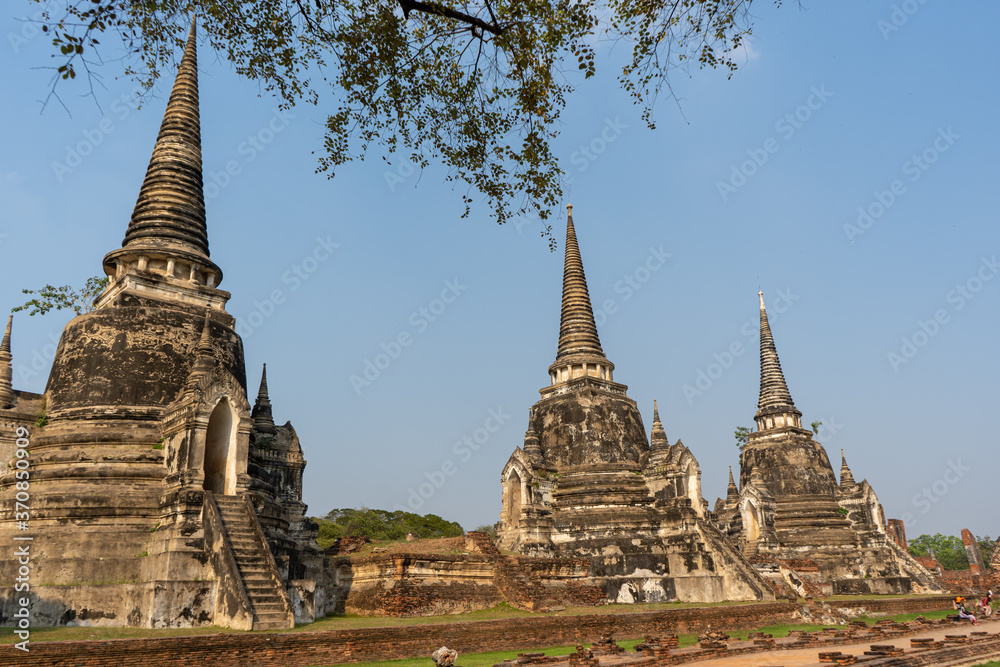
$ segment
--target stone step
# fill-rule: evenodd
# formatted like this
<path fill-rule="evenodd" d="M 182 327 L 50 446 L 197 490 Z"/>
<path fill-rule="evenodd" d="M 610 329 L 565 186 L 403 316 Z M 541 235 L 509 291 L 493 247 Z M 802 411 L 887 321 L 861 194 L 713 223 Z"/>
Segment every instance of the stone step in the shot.
<path fill-rule="evenodd" d="M 260 545 L 254 544 L 249 546 L 233 545 L 233 550 L 238 554 L 253 556 L 259 555 L 261 554 L 261 550 Z"/>
<path fill-rule="evenodd" d="M 253 537 L 242 535 L 237 534 L 234 540 L 234 536 L 230 533 L 230 541 L 234 543 L 259 545 L 259 540 L 255 539 L 254 540 L 255 536 Z"/>
<path fill-rule="evenodd" d="M 236 556 L 237 565 L 240 567 L 241 571 L 246 573 L 246 566 L 255 566 L 267 568 L 268 563 L 264 557 L 260 555 L 255 554 L 251 555 Z"/>
<path fill-rule="evenodd" d="M 268 594 L 272 593 L 276 590 L 276 586 L 274 582 L 270 580 L 266 581 L 252 582 L 246 582 L 246 587 L 248 591 L 253 591 L 256 595 L 257 593 L 264 594 Z"/>
<path fill-rule="evenodd" d="M 258 542 L 253 540 L 245 539 L 232 539 L 230 540 L 234 548 L 249 549 L 254 549 L 258 546 Z"/>
<path fill-rule="evenodd" d="M 255 608 L 259 606 L 274 605 L 280 608 L 283 601 L 280 595 L 273 593 L 272 594 L 262 595 L 255 595 L 250 598 Z"/>

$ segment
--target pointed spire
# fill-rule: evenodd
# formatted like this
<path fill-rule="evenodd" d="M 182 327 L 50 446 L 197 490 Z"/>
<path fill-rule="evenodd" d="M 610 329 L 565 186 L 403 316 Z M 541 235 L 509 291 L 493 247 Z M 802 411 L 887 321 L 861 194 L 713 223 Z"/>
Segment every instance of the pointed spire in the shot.
<path fill-rule="evenodd" d="M 532 461 L 541 462 L 543 457 L 538 436 L 533 426 L 533 410 L 529 408 L 529 421 L 528 428 L 525 434 L 523 449 Z"/>
<path fill-rule="evenodd" d="M 565 251 L 562 302 L 562 309 L 557 359 L 569 356 L 583 355 L 594 356 L 604 359 L 591 304 L 584 269 L 573 222 L 572 209 L 570 204 L 568 218 Z"/>
<path fill-rule="evenodd" d="M 210 311 L 206 310 L 202 329 L 198 343 L 193 353 L 194 359 L 187 381 L 187 386 L 190 388 L 195 386 L 205 374 L 210 373 L 216 364 L 210 329 Z"/>
<path fill-rule="evenodd" d="M 209 254 L 203 193 L 196 41 L 196 23 L 193 19 L 187 42 L 143 184 L 122 246 L 143 245 L 180 247 L 205 256 Z"/>
<path fill-rule="evenodd" d="M 0 342 L 0 353 L 4 352 L 9 354 L 11 350 L 10 340 L 11 336 L 12 321 L 13 315 L 9 314 L 5 332 L 1 341 Z"/>
<path fill-rule="evenodd" d="M 251 413 L 255 429 L 259 431 L 272 434 L 276 433 L 272 413 L 272 408 L 269 399 L 266 375 L 266 362 L 263 367 L 260 385 L 257 397 Z"/>
<path fill-rule="evenodd" d="M 657 403 L 654 398 L 654 413 L 650 441 L 651 450 L 654 452 L 663 450 L 669 447 L 669 441 L 659 417 Z"/>
<path fill-rule="evenodd" d="M 214 350 L 211 343 L 210 330 L 210 315 L 209 311 L 206 311 L 203 327 L 198 346 L 198 352 L 199 356 L 214 356 Z"/>
<path fill-rule="evenodd" d="M 14 406 L 16 402 L 16 397 L 12 387 L 12 365 L 11 342 L 12 314 L 9 316 L 4 335 L 0 344 L 0 409 L 6 409 Z"/>
<path fill-rule="evenodd" d="M 611 372 L 614 367 L 604 354 L 600 342 L 592 307 L 572 216 L 572 205 L 567 205 L 568 216 L 564 263 L 564 269 L 560 329 L 556 361 L 550 368 L 550 373 L 559 369 L 585 364 L 601 368 L 605 375 L 597 375 L 611 381 Z M 566 379 L 575 376 L 571 371 Z M 556 381 L 564 380 L 560 376 Z"/>
<path fill-rule="evenodd" d="M 847 464 L 843 449 L 841 449 L 842 460 L 842 464 L 840 476 L 840 487 L 852 487 L 856 484 L 851 471 Z"/>
<path fill-rule="evenodd" d="M 727 493 L 726 506 L 730 508 L 735 507 L 739 499 L 739 490 L 735 482 L 731 465 L 729 468 L 729 477 L 727 489 Z"/>
<path fill-rule="evenodd" d="M 152 154 L 121 249 L 109 253 L 104 259 L 105 269 L 110 276 L 117 273 L 116 260 L 123 260 L 127 256 L 160 255 L 189 261 L 213 275 L 207 282 L 211 288 L 221 282 L 221 270 L 210 260 L 203 187 L 197 64 L 196 22 L 193 18 L 189 35 Z M 140 271 L 146 267 L 145 259 L 138 263 Z"/>
<path fill-rule="evenodd" d="M 266 363 L 263 363 L 262 374 L 257 398 L 259 402 L 260 400 L 269 401 L 267 382 L 266 375 Z"/>
<path fill-rule="evenodd" d="M 760 317 L 760 390 L 757 416 L 758 430 L 762 431 L 771 428 L 795 425 L 800 426 L 801 412 L 795 408 L 783 374 L 768 321 L 762 291 L 759 291 Z M 786 419 L 772 420 L 772 427 L 762 418 L 766 415 L 782 415 Z"/>

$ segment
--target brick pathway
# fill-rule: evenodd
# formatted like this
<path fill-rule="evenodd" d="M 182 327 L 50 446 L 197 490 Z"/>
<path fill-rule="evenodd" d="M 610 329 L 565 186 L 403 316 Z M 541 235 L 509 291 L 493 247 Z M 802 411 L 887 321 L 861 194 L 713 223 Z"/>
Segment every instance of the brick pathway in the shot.
<path fill-rule="evenodd" d="M 689 664 L 699 667 L 817 667 L 823 664 L 818 661 L 819 651 L 827 652 L 840 651 L 846 654 L 860 656 L 870 647 L 866 644 L 843 644 L 803 649 L 785 650 L 754 654 L 746 654 L 717 659 L 701 660 Z M 967 634 L 975 629 L 995 633 L 1000 632 L 1000 619 L 994 618 L 987 621 L 982 621 L 979 627 L 968 625 L 961 628 L 950 627 L 935 629 L 911 636 L 933 638 L 937 640 L 944 639 L 945 635 Z M 910 648 L 910 636 L 902 638 L 885 639 L 877 643 L 893 644 L 898 648 Z M 987 657 L 970 664 L 988 662 Z"/>

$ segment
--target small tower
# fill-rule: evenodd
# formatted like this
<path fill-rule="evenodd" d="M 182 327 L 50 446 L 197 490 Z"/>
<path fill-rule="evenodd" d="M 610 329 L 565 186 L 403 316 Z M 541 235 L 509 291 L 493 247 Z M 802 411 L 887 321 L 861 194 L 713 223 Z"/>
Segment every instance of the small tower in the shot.
<path fill-rule="evenodd" d="M 840 487 L 846 490 L 854 487 L 856 483 L 854 479 L 851 471 L 847 464 L 843 449 L 841 449 L 842 463 L 840 474 Z"/>
<path fill-rule="evenodd" d="M 655 457 L 665 455 L 670 446 L 669 441 L 659 417 L 657 403 L 654 398 L 654 408 L 653 421 L 650 440 L 651 455 Z"/>
<path fill-rule="evenodd" d="M 273 436 L 276 432 L 272 414 L 272 407 L 269 400 L 266 371 L 266 363 L 263 365 L 262 374 L 257 397 L 251 413 L 255 431 L 261 433 Z"/>
<path fill-rule="evenodd" d="M 529 409 L 529 419 L 528 428 L 525 434 L 523 449 L 533 463 L 538 464 L 542 463 L 543 457 L 537 432 L 534 429 L 532 421 L 533 419 L 533 410 Z"/>
<path fill-rule="evenodd" d="M 13 407 L 16 402 L 16 397 L 13 390 L 12 381 L 11 326 L 12 328 L 12 313 L 8 318 L 5 331 L 0 346 L 0 409 L 7 409 Z"/>
<path fill-rule="evenodd" d="M 727 509 L 733 509 L 738 505 L 739 499 L 739 490 L 735 482 L 731 465 L 729 468 L 729 477 L 727 489 L 727 496 L 725 505 Z"/>

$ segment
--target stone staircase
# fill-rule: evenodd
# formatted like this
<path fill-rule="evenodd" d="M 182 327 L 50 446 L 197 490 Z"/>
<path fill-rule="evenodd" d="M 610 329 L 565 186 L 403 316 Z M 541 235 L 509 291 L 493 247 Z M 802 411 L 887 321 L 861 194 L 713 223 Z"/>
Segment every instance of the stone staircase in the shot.
<path fill-rule="evenodd" d="M 500 552 L 493 541 L 486 533 L 478 532 L 471 532 L 466 535 L 473 549 L 480 552 L 492 562 L 494 570 L 494 582 L 503 597 L 512 607 L 529 611 L 538 611 L 544 603 L 544 588 L 536 582 L 531 581 L 530 577 L 519 567 L 516 560 L 505 556 Z"/>
<path fill-rule="evenodd" d="M 253 608 L 253 630 L 294 628 L 294 618 L 287 596 L 280 583 L 270 550 L 259 531 L 255 518 L 250 515 L 251 509 L 242 497 L 217 495 L 215 499 L 224 523 L 247 595 Z"/>
<path fill-rule="evenodd" d="M 505 555 L 498 550 L 494 542 L 487 534 L 479 532 L 471 532 L 466 534 L 471 548 L 483 554 L 492 562 L 494 570 L 494 583 L 506 602 L 513 607 L 528 611 L 544 611 L 549 609 L 562 607 L 569 603 L 593 605 L 604 600 L 605 596 L 603 591 L 587 584 L 567 585 L 562 592 L 551 591 L 536 580 L 522 566 L 518 558 Z"/>

